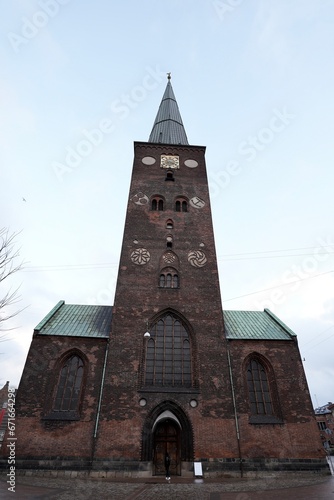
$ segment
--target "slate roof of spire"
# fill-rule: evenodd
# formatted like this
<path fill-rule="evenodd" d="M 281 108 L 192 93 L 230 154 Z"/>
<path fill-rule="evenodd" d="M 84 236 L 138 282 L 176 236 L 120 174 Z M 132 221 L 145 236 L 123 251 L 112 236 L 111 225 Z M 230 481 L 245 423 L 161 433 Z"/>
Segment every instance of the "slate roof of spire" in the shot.
<path fill-rule="evenodd" d="M 172 87 L 169 75 L 168 81 L 156 118 L 149 138 L 149 142 L 155 143 L 188 145 L 189 144 L 178 107 Z"/>

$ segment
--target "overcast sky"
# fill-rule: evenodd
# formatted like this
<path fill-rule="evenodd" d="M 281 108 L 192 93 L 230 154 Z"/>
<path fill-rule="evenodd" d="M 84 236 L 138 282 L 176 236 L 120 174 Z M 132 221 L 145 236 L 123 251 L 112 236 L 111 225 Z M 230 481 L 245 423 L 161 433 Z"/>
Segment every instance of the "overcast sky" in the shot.
<path fill-rule="evenodd" d="M 334 0 L 171 0 L 167 2 L 125 0 L 121 2 L 106 0 L 12 0 L 1 7 L 0 138 L 1 184 L 1 226 L 19 234 L 16 239 L 25 268 L 2 286 L 1 293 L 20 284 L 22 313 L 7 324 L 10 339 L 2 343 L 0 386 L 9 380 L 14 387 L 18 385 L 34 328 L 59 300 L 81 304 L 112 304 L 118 265 L 132 166 L 134 141 L 147 141 L 166 85 L 166 72 L 172 72 L 172 84 L 190 144 L 207 146 L 206 157 L 224 309 L 261 310 L 268 307 L 297 334 L 314 407 L 334 400 L 334 232 L 333 215 L 334 155 L 333 126 L 334 104 Z"/>

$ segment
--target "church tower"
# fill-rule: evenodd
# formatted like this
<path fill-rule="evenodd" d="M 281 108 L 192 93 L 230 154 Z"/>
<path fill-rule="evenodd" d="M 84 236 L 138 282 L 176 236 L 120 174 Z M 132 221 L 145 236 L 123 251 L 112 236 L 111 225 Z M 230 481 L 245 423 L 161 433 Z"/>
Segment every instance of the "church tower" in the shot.
<path fill-rule="evenodd" d="M 237 456 L 236 434 L 233 422 L 233 411 L 224 336 L 223 317 L 206 169 L 204 147 L 189 145 L 169 76 L 167 85 L 148 142 L 134 142 L 134 160 L 113 313 L 111 336 L 99 433 L 104 436 L 98 443 L 97 456 L 105 457 L 110 451 L 117 456 L 153 462 L 153 473 L 163 472 L 163 458 L 167 452 L 171 455 L 172 473 L 180 474 L 182 462 L 192 462 L 196 455 L 203 458 L 222 453 L 222 449 L 228 449 L 230 456 Z"/>
<path fill-rule="evenodd" d="M 148 142 L 135 142 L 133 167 L 114 306 L 58 303 L 35 328 L 16 398 L 16 466 L 21 469 L 78 470 L 104 477 L 145 477 L 164 475 L 164 455 L 170 454 L 170 475 L 194 475 L 193 462 L 201 461 L 205 476 L 304 471 L 324 472 L 328 470 L 295 334 L 270 311 L 223 311 L 221 300 L 205 160 L 205 147 L 189 144 L 169 76 L 166 88 Z M 8 466 L 7 447 L 0 450 L 0 469 Z"/>

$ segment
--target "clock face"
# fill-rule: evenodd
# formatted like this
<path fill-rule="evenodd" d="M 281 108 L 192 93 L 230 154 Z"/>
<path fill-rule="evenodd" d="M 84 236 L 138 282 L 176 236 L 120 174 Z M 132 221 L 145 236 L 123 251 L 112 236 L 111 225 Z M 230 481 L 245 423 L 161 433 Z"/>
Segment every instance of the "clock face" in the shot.
<path fill-rule="evenodd" d="M 161 167 L 163 168 L 174 169 L 178 169 L 179 167 L 179 157 L 177 156 L 165 155 L 161 155 Z"/>

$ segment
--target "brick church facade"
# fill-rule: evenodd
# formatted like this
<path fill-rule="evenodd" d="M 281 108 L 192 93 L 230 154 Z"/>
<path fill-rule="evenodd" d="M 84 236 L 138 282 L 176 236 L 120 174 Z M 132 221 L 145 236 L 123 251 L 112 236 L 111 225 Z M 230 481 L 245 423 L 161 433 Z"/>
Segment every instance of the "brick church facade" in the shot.
<path fill-rule="evenodd" d="M 148 142 L 135 142 L 133 168 L 114 304 L 109 306 L 72 305 L 60 301 L 35 329 L 17 395 L 16 455 L 18 467 L 117 471 L 138 476 L 163 475 L 165 452 L 171 456 L 171 475 L 191 475 L 194 461 L 202 462 L 204 475 L 245 474 L 257 471 L 310 471 L 325 472 L 327 468 L 295 334 L 270 311 L 223 311 L 221 299 L 205 160 L 205 147 L 189 145 L 169 78 Z"/>

